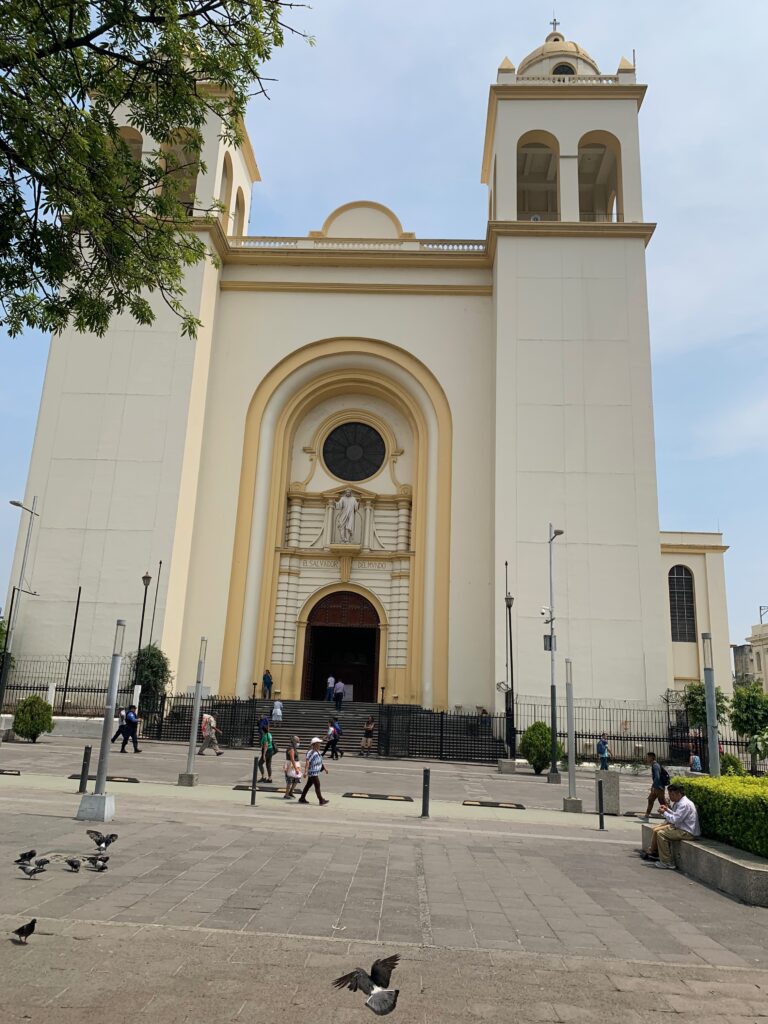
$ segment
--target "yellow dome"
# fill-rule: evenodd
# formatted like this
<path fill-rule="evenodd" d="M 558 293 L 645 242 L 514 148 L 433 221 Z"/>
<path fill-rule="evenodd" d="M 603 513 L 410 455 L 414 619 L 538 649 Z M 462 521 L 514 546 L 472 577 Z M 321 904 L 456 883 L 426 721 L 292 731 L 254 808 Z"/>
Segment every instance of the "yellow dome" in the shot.
<path fill-rule="evenodd" d="M 552 75 L 560 63 L 569 65 L 573 71 L 560 73 L 591 74 L 600 74 L 599 68 L 593 58 L 577 43 L 565 40 L 563 34 L 554 30 L 546 38 L 545 43 L 524 58 L 518 68 L 518 77 L 530 73 L 534 75 Z"/>

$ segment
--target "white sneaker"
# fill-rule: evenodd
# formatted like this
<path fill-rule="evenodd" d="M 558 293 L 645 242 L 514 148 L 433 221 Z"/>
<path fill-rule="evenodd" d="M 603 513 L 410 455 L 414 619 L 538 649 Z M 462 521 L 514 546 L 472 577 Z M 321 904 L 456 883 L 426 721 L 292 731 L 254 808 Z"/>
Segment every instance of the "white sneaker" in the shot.
<path fill-rule="evenodd" d="M 677 870 L 676 864 L 668 864 L 663 862 L 659 860 L 654 863 L 654 867 L 663 869 L 672 870 Z"/>

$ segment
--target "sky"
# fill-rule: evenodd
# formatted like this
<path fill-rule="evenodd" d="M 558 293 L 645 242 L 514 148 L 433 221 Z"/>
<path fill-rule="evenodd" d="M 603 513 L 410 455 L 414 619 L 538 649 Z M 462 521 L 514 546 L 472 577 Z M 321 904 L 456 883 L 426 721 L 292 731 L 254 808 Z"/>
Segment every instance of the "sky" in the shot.
<path fill-rule="evenodd" d="M 726 564 L 731 642 L 742 642 L 768 598 L 768 532 L 765 528 L 768 477 L 763 468 L 768 432 L 768 385 L 765 227 L 768 223 L 768 145 L 766 141 L 763 3 L 743 0 L 727 5 L 711 0 L 645 0 L 644 4 L 603 0 L 560 0 L 555 7 L 561 33 L 583 45 L 605 73 L 614 73 L 621 57 L 636 54 L 639 80 L 650 86 L 640 114 L 645 219 L 659 224 L 647 251 L 661 529 L 723 531 L 727 545 Z M 288 20 L 315 37 L 316 46 L 291 36 L 266 69 L 270 99 L 253 99 L 246 120 L 263 179 L 255 188 L 250 233 L 301 235 L 320 227 L 329 212 L 346 201 L 370 198 L 394 209 L 406 229 L 422 237 L 484 238 L 488 198 L 479 176 L 489 86 L 504 56 L 516 63 L 545 40 L 553 10 L 550 0 L 387 0 L 315 0 L 312 9 L 296 9 Z M 0 584 L 8 580 L 19 515 L 6 501 L 23 496 L 47 354 L 47 339 L 31 331 L 12 340 L 0 334 Z"/>

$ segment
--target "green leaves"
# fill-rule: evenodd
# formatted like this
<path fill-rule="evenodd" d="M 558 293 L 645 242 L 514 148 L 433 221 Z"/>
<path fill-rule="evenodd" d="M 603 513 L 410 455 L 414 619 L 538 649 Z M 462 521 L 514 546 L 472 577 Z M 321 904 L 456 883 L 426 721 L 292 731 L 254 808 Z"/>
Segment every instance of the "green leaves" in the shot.
<path fill-rule="evenodd" d="M 29 326 L 56 332 L 69 326 L 103 335 L 114 315 L 127 312 L 141 324 L 153 323 L 159 298 L 180 317 L 182 333 L 194 335 L 199 321 L 183 306 L 185 269 L 210 255 L 191 220 L 217 216 L 216 203 L 199 204 L 195 193 L 206 124 L 234 145 L 241 139 L 241 121 L 249 95 L 264 91 L 259 69 L 284 38 L 284 14 L 296 5 L 268 0 L 69 0 L 28 4 L 20 0 L 4 0 L 0 60 L 0 318 L 13 336 Z M 138 156 L 118 130 L 128 126 L 144 139 Z"/>
<path fill-rule="evenodd" d="M 707 724 L 705 687 L 703 683 L 690 683 L 685 687 L 683 700 L 687 715 L 689 726 L 693 728 L 705 728 Z M 715 688 L 717 719 L 719 724 L 723 724 L 727 719 L 729 704 L 728 698 L 719 686 Z"/>
<path fill-rule="evenodd" d="M 550 765 L 551 757 L 551 729 L 545 722 L 539 721 L 531 724 L 524 732 L 519 746 L 520 753 L 531 765 L 537 775 Z M 558 761 L 564 756 L 564 749 L 558 741 L 557 747 Z"/>
<path fill-rule="evenodd" d="M 768 778 L 759 778 L 730 776 L 717 779 L 701 779 L 679 778 L 673 780 L 682 785 L 686 793 L 697 806 L 703 836 L 721 841 L 768 858 Z"/>
<path fill-rule="evenodd" d="M 37 695 L 32 695 L 19 702 L 15 711 L 13 721 L 13 730 L 16 735 L 24 739 L 28 739 L 35 743 L 40 734 L 52 732 L 54 727 L 51 705 Z"/>

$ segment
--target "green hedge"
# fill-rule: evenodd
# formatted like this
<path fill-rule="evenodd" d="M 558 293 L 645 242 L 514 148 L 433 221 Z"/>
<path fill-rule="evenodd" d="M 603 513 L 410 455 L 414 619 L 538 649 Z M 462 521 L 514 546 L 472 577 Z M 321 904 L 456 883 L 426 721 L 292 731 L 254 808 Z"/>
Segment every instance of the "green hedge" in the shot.
<path fill-rule="evenodd" d="M 701 779 L 681 778 L 676 779 L 697 807 L 703 836 L 717 840 L 768 858 L 768 778 L 740 777 L 730 776 L 717 779 L 705 778 Z"/>

